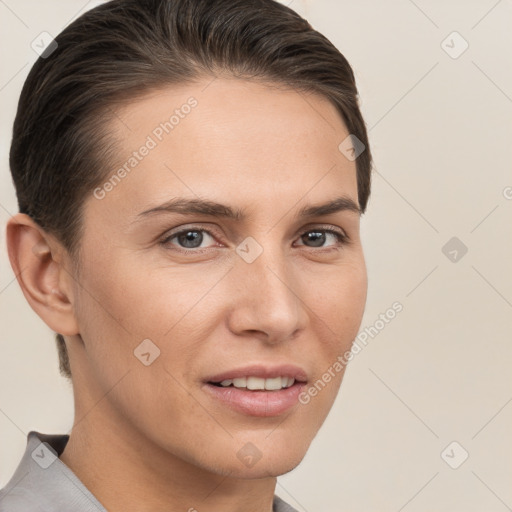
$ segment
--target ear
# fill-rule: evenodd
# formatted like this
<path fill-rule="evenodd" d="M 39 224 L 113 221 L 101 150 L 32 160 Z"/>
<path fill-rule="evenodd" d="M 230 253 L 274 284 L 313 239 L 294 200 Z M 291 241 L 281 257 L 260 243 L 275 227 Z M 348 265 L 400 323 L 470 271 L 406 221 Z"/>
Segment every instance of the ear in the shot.
<path fill-rule="evenodd" d="M 56 239 L 47 233 L 27 215 L 19 213 L 10 218 L 6 227 L 8 253 L 10 262 L 23 293 L 32 308 L 45 323 L 55 332 L 65 335 L 71 335 L 78 334 L 78 327 L 74 313 L 71 270 L 64 266 L 69 263 L 68 253 Z"/>

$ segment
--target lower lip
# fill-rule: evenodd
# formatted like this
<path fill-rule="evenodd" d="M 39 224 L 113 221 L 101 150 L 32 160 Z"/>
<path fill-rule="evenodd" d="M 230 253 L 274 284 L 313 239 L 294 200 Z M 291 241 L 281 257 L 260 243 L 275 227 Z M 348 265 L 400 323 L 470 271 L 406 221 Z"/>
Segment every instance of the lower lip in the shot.
<path fill-rule="evenodd" d="M 292 407 L 298 402 L 298 398 L 305 384 L 296 382 L 291 387 L 278 390 L 269 391 L 240 389 L 232 386 L 226 387 L 222 387 L 207 383 L 204 386 L 205 391 L 226 405 L 237 411 L 246 415 L 262 417 L 267 417 L 278 416 L 282 414 Z"/>

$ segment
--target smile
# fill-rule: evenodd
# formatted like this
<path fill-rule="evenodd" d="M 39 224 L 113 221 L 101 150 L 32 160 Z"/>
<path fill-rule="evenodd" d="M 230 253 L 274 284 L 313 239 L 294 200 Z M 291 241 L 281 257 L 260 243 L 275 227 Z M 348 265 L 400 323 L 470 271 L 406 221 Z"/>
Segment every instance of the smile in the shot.
<path fill-rule="evenodd" d="M 237 388 L 241 388 L 251 390 L 265 390 L 269 391 L 278 390 L 292 386 L 295 382 L 294 377 L 286 377 L 264 378 L 249 376 L 250 377 L 245 377 L 223 380 L 219 385 L 223 387 L 227 387 L 231 386 Z"/>
<path fill-rule="evenodd" d="M 254 365 L 231 370 L 207 378 L 203 384 L 202 388 L 205 392 L 214 402 L 217 407 L 220 405 L 245 415 L 260 417 L 280 416 L 298 403 L 298 398 L 308 379 L 305 371 L 298 366 L 287 364 L 276 366 Z"/>

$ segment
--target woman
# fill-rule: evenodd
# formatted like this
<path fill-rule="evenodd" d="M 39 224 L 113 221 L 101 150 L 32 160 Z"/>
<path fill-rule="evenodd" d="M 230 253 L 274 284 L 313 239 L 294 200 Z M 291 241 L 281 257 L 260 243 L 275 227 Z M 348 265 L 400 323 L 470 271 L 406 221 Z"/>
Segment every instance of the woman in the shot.
<path fill-rule="evenodd" d="M 333 405 L 344 373 L 346 358 L 360 325 L 366 301 L 367 275 L 358 227 L 370 194 L 371 155 L 351 67 L 337 49 L 292 10 L 272 0 L 113 0 L 84 14 L 53 40 L 42 41 L 44 47 L 24 86 L 15 122 L 10 159 L 20 210 L 7 224 L 9 256 L 22 291 L 33 309 L 57 335 L 61 374 L 72 380 L 76 414 L 70 435 L 29 434 L 26 453 L 0 497 L 1 510 L 157 510 L 286 512 L 294 509 L 275 495 L 276 477 L 297 467 Z"/>

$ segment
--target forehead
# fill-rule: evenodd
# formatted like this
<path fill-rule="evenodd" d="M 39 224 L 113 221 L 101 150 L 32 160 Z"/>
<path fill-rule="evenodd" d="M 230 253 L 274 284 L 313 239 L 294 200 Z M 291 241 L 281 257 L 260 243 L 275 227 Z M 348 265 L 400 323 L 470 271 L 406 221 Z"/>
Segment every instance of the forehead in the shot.
<path fill-rule="evenodd" d="M 332 103 L 322 96 L 255 82 L 230 78 L 208 79 L 192 84 L 166 87 L 149 93 L 119 108 L 108 129 L 118 141 L 116 160 L 106 174 L 105 182 L 111 181 L 103 205 L 129 214 L 135 209 L 141 210 L 178 196 L 207 198 L 240 206 L 262 206 L 261 201 L 292 206 L 307 194 L 309 203 L 343 193 L 357 201 L 356 165 L 339 151 L 338 146 L 349 135 L 340 115 Z"/>

